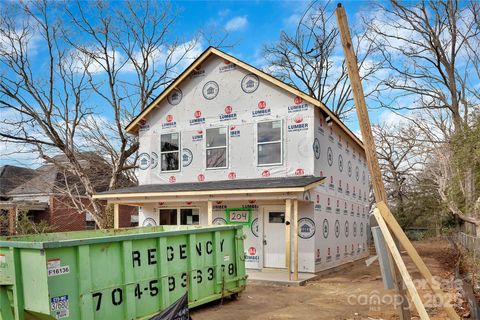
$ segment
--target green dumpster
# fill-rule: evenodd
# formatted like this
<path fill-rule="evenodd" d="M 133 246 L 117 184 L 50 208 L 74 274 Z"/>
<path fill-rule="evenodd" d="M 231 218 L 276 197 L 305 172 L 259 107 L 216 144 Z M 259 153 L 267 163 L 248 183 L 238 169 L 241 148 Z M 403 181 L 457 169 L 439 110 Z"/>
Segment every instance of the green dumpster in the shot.
<path fill-rule="evenodd" d="M 242 226 L 160 226 L 158 227 L 86 231 L 0 238 L 0 319 L 81 319 L 85 320 L 102 319 L 147 319 L 169 306 L 188 292 L 189 307 L 193 307 L 243 291 L 246 281 Z"/>

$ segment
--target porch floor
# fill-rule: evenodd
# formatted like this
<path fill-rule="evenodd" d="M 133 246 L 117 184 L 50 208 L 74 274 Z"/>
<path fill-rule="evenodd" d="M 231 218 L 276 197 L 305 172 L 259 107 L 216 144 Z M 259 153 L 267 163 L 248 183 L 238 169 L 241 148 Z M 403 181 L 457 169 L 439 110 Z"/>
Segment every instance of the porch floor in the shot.
<path fill-rule="evenodd" d="M 301 286 L 305 285 L 306 281 L 315 279 L 318 275 L 311 273 L 298 273 L 298 280 L 293 280 L 293 272 L 290 280 L 289 281 L 288 272 L 284 269 L 273 269 L 265 268 L 261 270 L 247 269 L 248 278 L 248 282 L 257 284 L 276 285 L 297 286 Z"/>

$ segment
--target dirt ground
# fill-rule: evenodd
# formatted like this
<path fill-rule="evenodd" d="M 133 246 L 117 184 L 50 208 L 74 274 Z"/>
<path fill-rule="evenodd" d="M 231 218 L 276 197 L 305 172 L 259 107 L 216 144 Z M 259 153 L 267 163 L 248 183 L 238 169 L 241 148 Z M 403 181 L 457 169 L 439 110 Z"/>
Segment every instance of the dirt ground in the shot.
<path fill-rule="evenodd" d="M 364 320 L 383 319 L 387 320 L 398 319 L 392 302 L 393 292 L 383 288 L 378 261 L 367 268 L 364 260 L 353 263 L 342 269 L 330 274 L 324 275 L 320 279 L 308 282 L 304 287 L 293 287 L 257 284 L 248 284 L 246 290 L 235 300 L 225 299 L 222 304 L 215 302 L 192 310 L 191 315 L 193 320 L 248 319 L 324 319 L 333 320 L 342 319 Z M 430 240 L 413 243 L 417 249 L 434 276 L 442 277 L 442 284 L 452 285 L 454 262 L 454 253 L 447 241 L 439 240 Z M 436 307 L 431 292 L 423 282 L 415 281 L 417 287 L 431 319 L 448 319 L 441 309 Z M 419 280 L 420 276 L 410 258 L 403 256 L 410 273 L 414 278 Z M 450 296 L 454 298 L 456 290 L 449 289 Z M 416 313 L 412 304 L 412 319 Z"/>

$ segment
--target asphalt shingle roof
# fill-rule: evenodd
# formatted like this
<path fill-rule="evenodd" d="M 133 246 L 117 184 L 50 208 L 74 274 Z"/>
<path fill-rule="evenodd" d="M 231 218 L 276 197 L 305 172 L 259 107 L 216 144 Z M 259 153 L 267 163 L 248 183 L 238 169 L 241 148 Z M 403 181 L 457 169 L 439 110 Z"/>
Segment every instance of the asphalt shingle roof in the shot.
<path fill-rule="evenodd" d="M 202 191 L 225 190 L 248 189 L 286 188 L 304 187 L 313 183 L 319 182 L 326 178 L 322 177 L 310 176 L 300 176 L 298 177 L 266 178 L 213 181 L 188 183 L 158 184 L 149 184 L 112 190 L 105 192 L 97 193 L 100 195 L 138 193 L 174 192 L 191 191 Z"/>

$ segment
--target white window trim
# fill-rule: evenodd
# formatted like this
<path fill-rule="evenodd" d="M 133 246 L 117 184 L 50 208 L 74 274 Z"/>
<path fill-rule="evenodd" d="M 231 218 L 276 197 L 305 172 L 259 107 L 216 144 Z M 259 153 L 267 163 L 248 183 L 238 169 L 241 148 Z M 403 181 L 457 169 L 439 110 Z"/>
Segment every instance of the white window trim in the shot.
<path fill-rule="evenodd" d="M 256 143 L 255 141 L 256 147 L 257 163 L 257 167 L 278 166 L 282 166 L 284 162 L 284 130 L 283 121 L 284 120 L 281 119 L 277 120 L 270 120 L 260 121 L 256 123 Z M 258 142 L 258 125 L 261 123 L 273 122 L 276 121 L 280 121 L 280 127 L 281 131 L 280 140 L 276 141 L 262 142 Z M 281 149 L 280 161 L 279 163 L 259 164 L 259 157 L 258 146 L 268 144 L 277 143 L 280 142 Z"/>
<path fill-rule="evenodd" d="M 167 173 L 180 172 L 182 167 L 182 136 L 180 132 L 171 132 L 167 133 L 164 133 L 160 134 L 160 151 L 159 162 L 160 172 L 165 173 Z M 167 151 L 163 152 L 161 151 L 162 145 L 162 135 L 167 135 L 169 134 L 178 134 L 179 147 L 179 151 Z M 177 170 L 162 170 L 162 155 L 168 153 L 175 153 L 178 152 L 178 161 L 179 165 Z"/>
<path fill-rule="evenodd" d="M 158 218 L 158 225 L 161 226 L 160 221 L 160 210 L 176 210 L 177 212 L 177 226 L 182 226 L 181 221 L 181 209 L 197 209 L 199 214 L 199 225 L 201 225 L 200 222 L 200 215 L 201 217 L 200 211 L 200 207 L 190 207 L 186 206 L 176 207 L 169 206 L 167 207 L 159 207 L 157 208 Z"/>
<path fill-rule="evenodd" d="M 230 155 L 229 148 L 229 132 L 228 127 L 225 127 L 221 126 L 223 127 L 218 127 L 206 128 L 205 131 L 205 145 L 206 149 L 205 150 L 205 166 L 206 170 L 215 170 L 228 169 L 229 167 L 229 153 Z M 210 167 L 210 169 L 207 165 L 207 151 L 213 149 L 220 149 L 225 147 L 226 151 L 226 166 L 224 167 Z M 208 140 L 207 139 L 207 130 L 212 129 L 222 129 L 220 128 L 225 128 L 226 130 L 226 134 L 225 132 L 226 138 L 226 146 L 208 147 L 206 145 Z"/>

